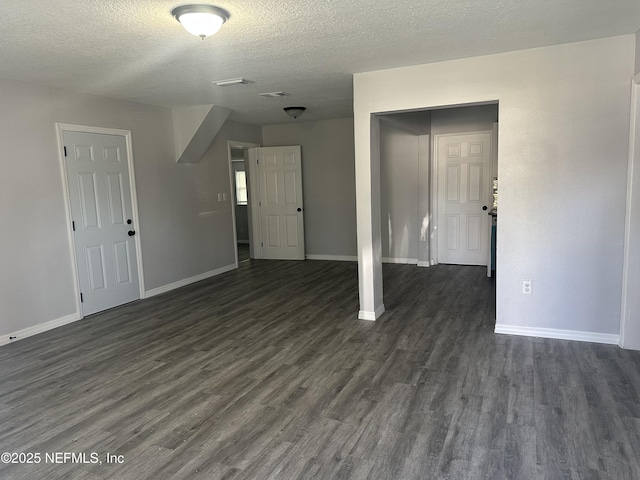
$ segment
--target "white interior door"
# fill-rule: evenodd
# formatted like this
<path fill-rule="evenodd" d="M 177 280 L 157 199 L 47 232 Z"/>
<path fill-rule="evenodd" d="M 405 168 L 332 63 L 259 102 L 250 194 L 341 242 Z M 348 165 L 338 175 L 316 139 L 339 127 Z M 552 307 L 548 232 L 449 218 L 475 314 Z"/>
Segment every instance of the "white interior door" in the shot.
<path fill-rule="evenodd" d="M 488 214 L 490 206 L 491 133 L 475 133 L 460 135 L 443 135 L 438 137 L 436 142 L 438 195 L 437 201 L 438 209 L 437 225 L 438 263 L 473 265 L 487 265 L 489 252 L 488 235 L 490 218 Z"/>
<path fill-rule="evenodd" d="M 258 198 L 258 204 L 260 227 L 260 244 L 262 252 L 262 258 L 269 259 L 294 260 L 305 260 L 304 239 L 303 196 L 302 187 L 301 154 L 300 146 L 282 146 L 280 147 L 262 147 L 255 149 L 255 153 L 251 157 L 257 158 Z"/>
<path fill-rule="evenodd" d="M 134 240 L 135 230 L 129 176 L 126 140 L 124 136 L 80 132 L 64 131 L 63 137 L 70 204 L 74 225 L 74 240 L 82 302 L 82 314 L 88 315 L 138 299 L 140 295 L 136 248 Z"/>

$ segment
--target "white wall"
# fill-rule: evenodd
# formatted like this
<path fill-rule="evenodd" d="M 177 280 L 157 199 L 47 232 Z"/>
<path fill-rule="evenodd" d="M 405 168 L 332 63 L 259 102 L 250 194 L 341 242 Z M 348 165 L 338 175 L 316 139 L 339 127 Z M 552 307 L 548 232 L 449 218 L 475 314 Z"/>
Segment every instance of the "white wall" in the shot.
<path fill-rule="evenodd" d="M 141 238 L 146 290 L 153 289 L 233 263 L 234 259 L 230 203 L 218 215 L 198 216 L 208 205 L 201 192 L 229 191 L 229 181 L 226 136 L 231 135 L 235 139 L 260 142 L 260 128 L 231 122 L 200 165 L 179 165 L 175 162 L 172 137 L 171 112 L 167 109 L 99 97 L 76 94 L 10 81 L 0 81 L 0 143 L 3 148 L 3 173 L 0 177 L 0 264 L 3 272 L 0 278 L 0 336 L 77 314 L 75 307 L 71 257 L 55 126 L 55 122 L 131 130 L 139 209 Z"/>
<path fill-rule="evenodd" d="M 640 73 L 640 30 L 638 30 L 635 35 L 636 42 L 635 49 L 635 74 L 636 74 Z"/>
<path fill-rule="evenodd" d="M 359 252 L 375 250 L 380 233 L 380 225 L 370 224 L 376 196 L 368 172 L 375 170 L 376 155 L 372 150 L 370 116 L 374 113 L 500 101 L 499 169 L 500 183 L 500 235 L 498 239 L 497 326 L 569 330 L 617 335 L 619 330 L 628 139 L 630 82 L 633 74 L 635 36 L 625 36 L 354 75 L 354 100 Z M 366 256 L 360 256 L 361 310 L 370 312 L 382 303 L 375 295 L 362 297 L 362 292 L 374 292 L 378 289 L 374 263 L 366 265 Z M 533 281 L 533 294 L 525 297 L 521 292 L 524 279 Z"/>
<path fill-rule="evenodd" d="M 324 121 L 310 122 L 301 122 L 264 126 L 262 132 L 265 146 L 302 145 L 302 161 L 306 255 L 343 256 L 356 256 L 355 176 L 354 165 L 353 119 L 347 118 Z"/>
<path fill-rule="evenodd" d="M 625 254 L 626 266 L 623 279 L 623 289 L 622 306 L 623 312 L 621 322 L 621 347 L 640 350 L 640 295 L 637 294 L 640 290 L 640 85 L 634 85 L 634 91 L 632 104 L 633 112 L 630 133 L 631 137 L 628 173 L 628 188 L 625 241 Z"/>

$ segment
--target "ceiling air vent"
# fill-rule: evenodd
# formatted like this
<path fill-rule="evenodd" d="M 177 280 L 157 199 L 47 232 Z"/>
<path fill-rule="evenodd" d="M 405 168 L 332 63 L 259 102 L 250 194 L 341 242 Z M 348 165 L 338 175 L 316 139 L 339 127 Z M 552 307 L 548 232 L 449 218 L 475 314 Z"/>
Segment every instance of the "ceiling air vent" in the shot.
<path fill-rule="evenodd" d="M 235 79 L 230 79 L 211 82 L 218 86 L 244 85 L 249 84 L 254 82 L 246 79 L 244 78 L 233 78 Z"/>
<path fill-rule="evenodd" d="M 259 96 L 261 96 L 269 98 L 275 98 L 288 96 L 290 94 L 280 91 L 276 92 L 273 92 L 259 93 Z"/>

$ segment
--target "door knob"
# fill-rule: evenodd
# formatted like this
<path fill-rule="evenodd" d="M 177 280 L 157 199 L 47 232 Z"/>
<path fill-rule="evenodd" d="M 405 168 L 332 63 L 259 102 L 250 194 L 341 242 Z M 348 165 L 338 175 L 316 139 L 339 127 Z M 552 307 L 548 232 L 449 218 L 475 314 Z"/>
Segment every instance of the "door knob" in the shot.
<path fill-rule="evenodd" d="M 299 206 L 297 209 L 298 212 L 301 212 L 302 210 Z"/>
<path fill-rule="evenodd" d="M 128 236 L 134 236 L 136 232 L 134 230 L 130 230 L 129 232 L 128 230 Z"/>
<path fill-rule="evenodd" d="M 483 206 L 482 209 L 484 211 L 485 211 L 489 208 L 487 206 Z"/>

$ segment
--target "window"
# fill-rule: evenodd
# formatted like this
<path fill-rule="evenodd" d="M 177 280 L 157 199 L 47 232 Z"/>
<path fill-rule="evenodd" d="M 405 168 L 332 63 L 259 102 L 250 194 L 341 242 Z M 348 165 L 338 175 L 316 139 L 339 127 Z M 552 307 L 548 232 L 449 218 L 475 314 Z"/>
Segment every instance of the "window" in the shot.
<path fill-rule="evenodd" d="M 247 191 L 246 176 L 245 171 L 235 171 L 235 177 L 236 199 L 236 205 L 247 205 Z"/>

